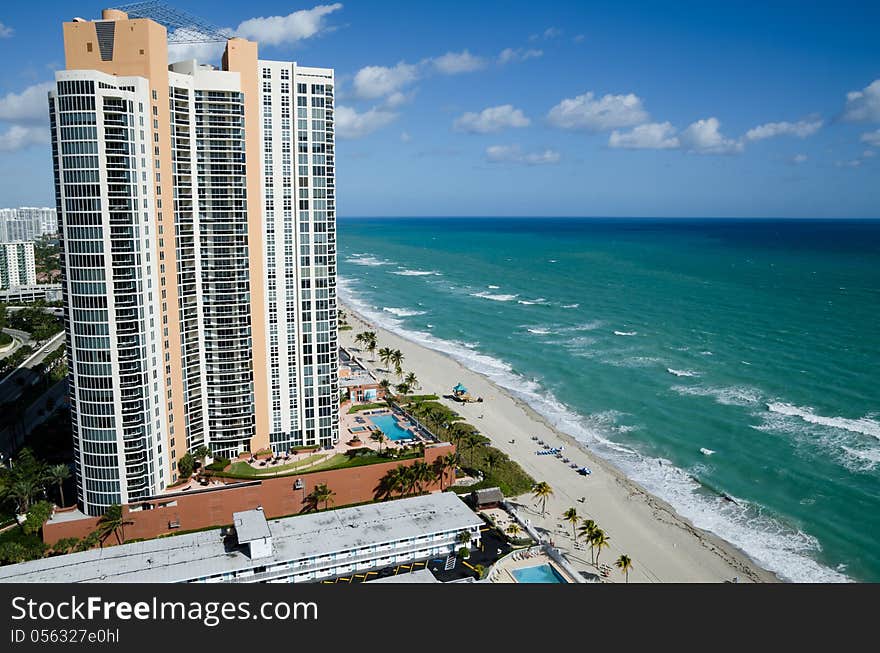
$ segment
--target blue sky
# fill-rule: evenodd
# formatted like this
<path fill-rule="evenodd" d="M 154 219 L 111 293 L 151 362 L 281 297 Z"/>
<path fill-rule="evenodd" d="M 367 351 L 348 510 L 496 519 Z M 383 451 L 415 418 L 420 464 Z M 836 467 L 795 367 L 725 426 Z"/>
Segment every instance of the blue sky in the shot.
<path fill-rule="evenodd" d="M 341 216 L 505 215 L 578 216 L 880 217 L 880 4 L 862 2 L 721 4 L 700 2 L 381 2 L 377 0 L 295 4 L 265 0 L 241 4 L 179 0 L 174 5 L 262 43 L 261 57 L 335 68 L 338 82 L 338 207 Z M 75 16 L 98 17 L 102 3 L 45 0 L 36 14 L 27 3 L 6 3 L 0 11 L 0 54 L 6 64 L 0 71 L 0 205 L 53 204 L 44 86 L 63 63 L 61 23 Z M 210 62 L 217 48 L 201 46 L 189 52 Z"/>

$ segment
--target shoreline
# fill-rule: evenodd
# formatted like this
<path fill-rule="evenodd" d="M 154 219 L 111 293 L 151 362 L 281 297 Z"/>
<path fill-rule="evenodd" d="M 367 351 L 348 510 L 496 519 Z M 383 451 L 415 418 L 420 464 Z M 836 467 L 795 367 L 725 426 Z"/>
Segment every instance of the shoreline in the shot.
<path fill-rule="evenodd" d="M 352 330 L 339 332 L 340 344 L 360 350 L 352 340 L 361 326 L 377 332 L 381 345 L 402 349 L 405 355 L 404 368 L 414 371 L 423 383 L 423 390 L 441 395 L 440 401 L 454 409 L 492 441 L 493 445 L 511 457 L 537 481 L 546 480 L 554 489 L 554 495 L 548 503 L 548 516 L 543 516 L 533 506 L 529 494 L 514 499 L 549 536 L 558 539 L 555 543 L 579 569 L 595 572 L 595 568 L 573 544 L 570 525 L 564 528 L 558 522 L 562 511 L 569 507 L 585 510 L 611 536 L 612 544 L 603 561 L 611 564 L 618 553 L 626 553 L 634 559 L 636 573 L 629 574 L 633 582 L 730 582 L 732 578 L 752 582 L 782 582 L 778 576 L 760 566 L 742 550 L 712 533 L 696 527 L 667 502 L 652 494 L 586 445 L 558 429 L 528 404 L 480 373 L 472 371 L 445 353 L 421 345 L 379 326 L 341 299 L 339 305 L 349 316 Z M 581 477 L 552 457 L 529 455 L 531 433 L 543 433 L 577 452 L 568 454 L 585 460 L 594 473 L 587 477 Z M 480 396 L 489 396 L 486 402 L 478 404 L 461 404 L 442 398 L 445 389 L 462 380 Z M 385 375 L 368 356 L 360 356 L 362 362 L 380 377 Z M 520 436 L 505 441 L 503 433 Z M 468 414 L 480 410 L 480 415 Z"/>

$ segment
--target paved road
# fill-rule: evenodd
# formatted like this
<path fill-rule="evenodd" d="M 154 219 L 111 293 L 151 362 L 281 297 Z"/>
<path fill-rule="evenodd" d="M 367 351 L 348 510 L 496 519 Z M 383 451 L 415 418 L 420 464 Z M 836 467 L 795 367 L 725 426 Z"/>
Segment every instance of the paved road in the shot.
<path fill-rule="evenodd" d="M 0 380 L 0 401 L 6 402 L 15 400 L 21 393 L 24 386 L 38 379 L 37 373 L 31 370 L 39 365 L 47 356 L 64 344 L 65 340 L 63 330 L 54 336 L 36 351 L 17 368 L 9 373 Z M 17 379 L 21 379 L 20 383 Z"/>

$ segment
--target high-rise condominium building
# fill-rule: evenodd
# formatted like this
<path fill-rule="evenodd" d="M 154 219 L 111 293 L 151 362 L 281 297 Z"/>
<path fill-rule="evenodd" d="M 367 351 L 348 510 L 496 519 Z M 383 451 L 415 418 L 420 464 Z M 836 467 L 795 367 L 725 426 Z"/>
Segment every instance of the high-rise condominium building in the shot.
<path fill-rule="evenodd" d="M 57 214 L 55 208 L 21 207 L 0 209 L 0 242 L 27 241 L 33 241 L 44 235 L 50 235 L 58 232 Z"/>
<path fill-rule="evenodd" d="M 225 458 L 270 447 L 278 453 L 299 445 L 333 445 L 338 439 L 335 219 L 333 109 L 334 71 L 258 60 L 256 43 L 237 38 L 228 39 L 221 69 L 191 61 L 169 64 L 166 28 L 148 18 L 130 18 L 119 10 L 105 10 L 101 20 L 64 23 L 66 70 L 56 73 L 56 87 L 49 97 L 57 201 L 62 229 L 63 285 L 79 501 L 84 510 L 95 515 L 113 503 L 131 502 L 158 493 L 178 479 L 177 460 L 204 445 Z"/>
<path fill-rule="evenodd" d="M 0 290 L 5 290 L 16 287 L 36 284 L 36 277 L 34 253 L 34 242 L 12 242 L 10 243 L 0 243 Z"/>

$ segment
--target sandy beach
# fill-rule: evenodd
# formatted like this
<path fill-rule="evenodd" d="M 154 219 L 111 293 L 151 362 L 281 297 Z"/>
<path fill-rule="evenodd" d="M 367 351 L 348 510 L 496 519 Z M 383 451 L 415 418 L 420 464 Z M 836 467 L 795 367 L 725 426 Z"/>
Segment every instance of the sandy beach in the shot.
<path fill-rule="evenodd" d="M 346 305 L 342 307 L 348 314 L 353 330 L 340 332 L 340 344 L 358 350 L 354 340 L 355 333 L 368 329 L 377 332 L 379 346 L 401 350 L 405 357 L 403 368 L 415 372 L 421 386 L 420 393 L 438 394 L 442 402 L 458 412 L 498 448 L 520 464 L 535 480 L 548 482 L 555 492 L 546 507 L 546 516 L 542 517 L 540 507 L 529 494 L 514 499 L 535 526 L 542 528 L 577 568 L 593 572 L 589 551 L 575 550 L 570 523 L 562 521 L 562 512 L 574 506 L 580 516 L 593 519 L 610 538 L 610 546 L 602 551 L 600 562 L 612 565 L 622 553 L 634 560 L 629 582 L 729 582 L 736 578 L 738 582 L 779 582 L 776 576 L 758 566 L 740 550 L 710 533 L 697 529 L 673 510 L 671 506 L 646 491 L 572 438 L 554 428 L 528 406 L 508 394 L 486 378 L 468 369 L 445 355 L 404 339 L 370 322 Z M 533 434 L 551 446 L 564 446 L 564 453 L 571 461 L 590 468 L 593 474 L 584 477 L 555 457 L 535 455 L 539 446 L 531 438 Z M 484 398 L 483 403 L 461 404 L 442 397 L 459 381 L 474 395 Z M 386 376 L 378 360 L 371 362 L 368 354 L 360 352 L 361 360 L 381 377 Z M 623 583 L 624 577 L 615 569 L 609 580 Z"/>

